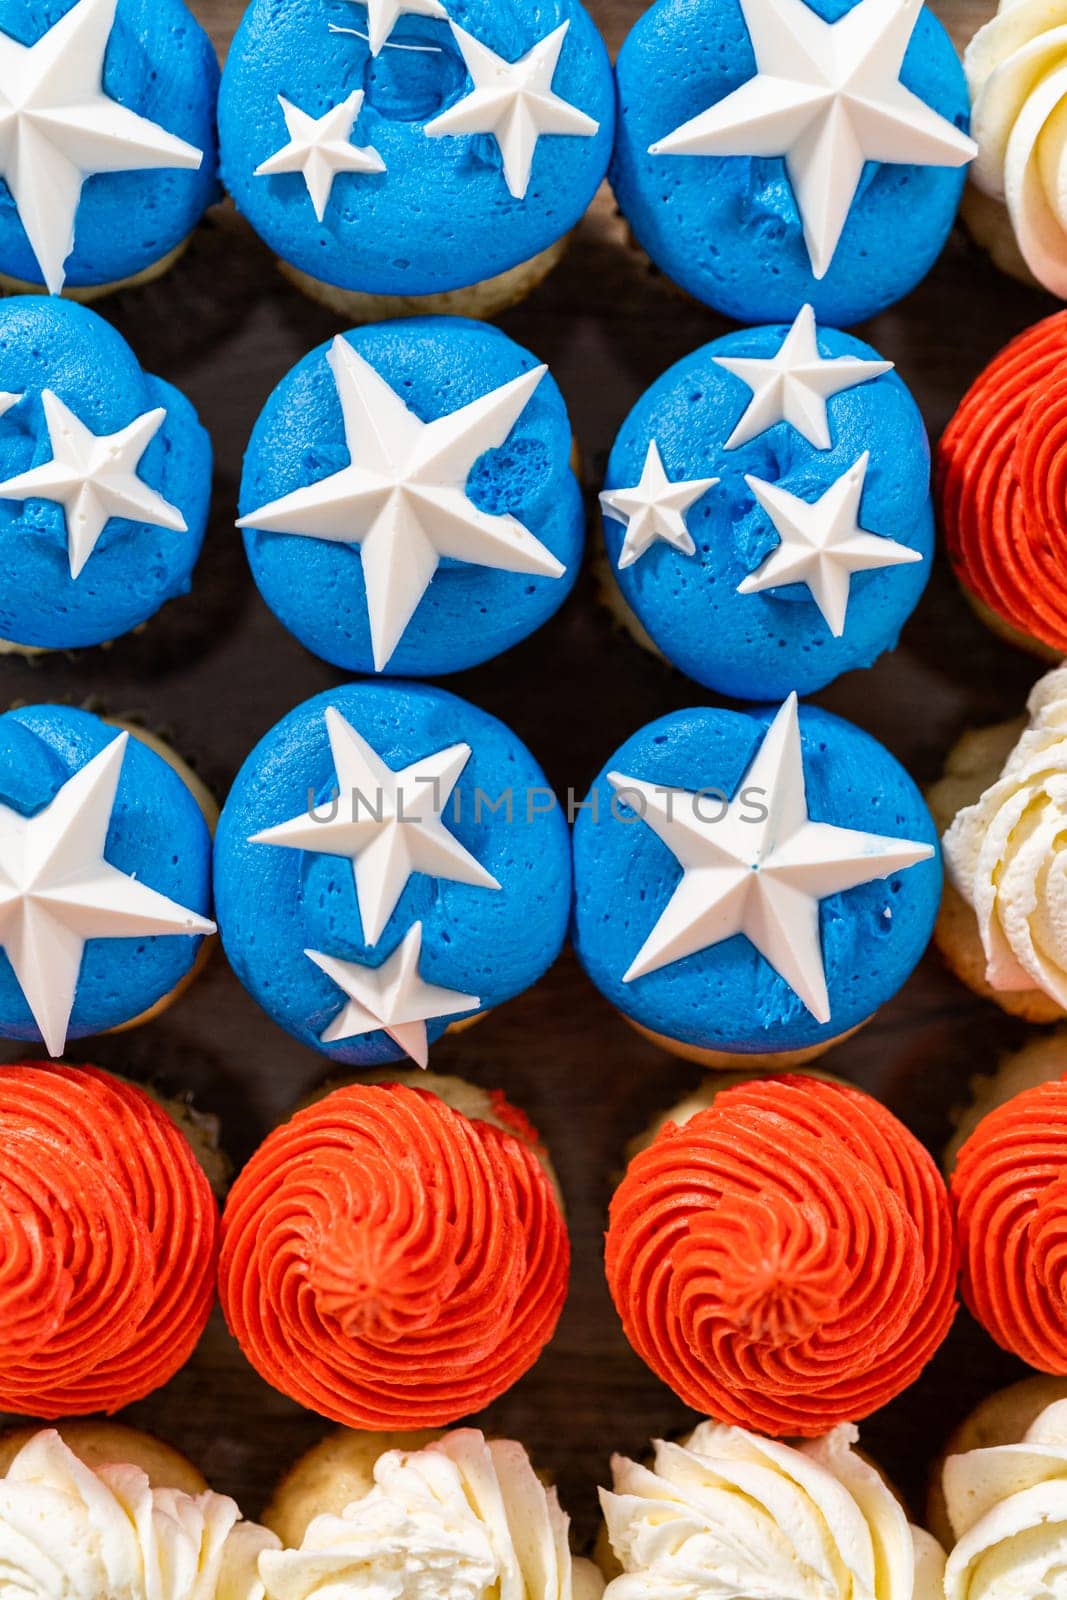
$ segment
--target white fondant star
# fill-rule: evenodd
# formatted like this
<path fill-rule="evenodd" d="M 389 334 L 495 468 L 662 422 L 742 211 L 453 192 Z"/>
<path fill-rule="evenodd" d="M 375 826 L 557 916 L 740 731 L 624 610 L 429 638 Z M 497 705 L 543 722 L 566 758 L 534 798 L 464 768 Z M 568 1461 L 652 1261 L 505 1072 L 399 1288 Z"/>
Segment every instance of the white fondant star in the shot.
<path fill-rule="evenodd" d="M 800 499 L 778 486 L 747 475 L 747 483 L 781 539 L 757 570 L 744 579 L 736 592 L 746 595 L 794 583 L 806 585 L 834 638 L 844 634 L 852 573 L 920 562 L 922 554 L 893 540 L 861 529 L 858 520 L 870 454 L 866 453 L 813 503 Z"/>
<path fill-rule="evenodd" d="M 443 558 L 511 572 L 558 578 L 566 571 L 557 558 L 512 515 L 484 513 L 468 498 L 464 486 L 475 463 L 485 452 L 503 445 L 547 369 L 541 365 L 454 412 L 424 424 L 365 359 L 343 337 L 336 337 L 328 357 L 342 411 L 350 465 L 328 477 L 297 490 L 240 519 L 237 526 L 360 545 L 375 670 L 385 669 Z"/>
<path fill-rule="evenodd" d="M 424 982 L 419 973 L 423 929 L 421 922 L 415 922 L 391 956 L 379 968 L 371 968 L 306 949 L 306 956 L 340 987 L 349 1001 L 320 1037 L 323 1043 L 332 1043 L 382 1030 L 424 1069 L 429 1062 L 426 1021 L 476 1010 L 482 1005 L 478 997 Z"/>
<path fill-rule="evenodd" d="M 517 61 L 509 63 L 452 21 L 451 27 L 474 86 L 469 94 L 425 126 L 425 134 L 434 137 L 465 134 L 490 134 L 495 138 L 502 158 L 505 181 L 513 198 L 524 199 L 529 183 L 538 139 L 545 134 L 591 137 L 599 131 L 599 122 L 553 92 L 551 86 L 570 21 L 566 21 L 542 39 Z"/>
<path fill-rule="evenodd" d="M 290 137 L 289 142 L 255 169 L 256 176 L 300 173 L 303 177 L 319 222 L 324 219 L 335 178 L 342 172 L 373 173 L 385 171 L 385 163 L 374 146 L 357 146 L 349 142 L 363 103 L 365 91 L 357 90 L 317 120 L 280 94 L 278 98 Z"/>
<path fill-rule="evenodd" d="M 711 815 L 700 793 L 672 790 L 617 773 L 607 775 L 619 796 L 640 795 L 640 819 L 654 831 L 684 868 L 682 879 L 622 981 L 628 983 L 740 934 L 748 939 L 821 1024 L 831 1017 L 821 944 L 818 908 L 822 899 L 898 872 L 935 855 L 931 845 L 852 830 L 812 820 L 808 814 L 796 695 L 792 694 L 779 710 L 724 815 Z"/>
<path fill-rule="evenodd" d="M 95 435 L 53 392 L 43 389 L 41 396 L 53 459 L 0 484 L 0 499 L 53 501 L 63 506 L 67 530 L 69 567 L 72 579 L 78 578 L 109 520 L 115 516 L 184 533 L 188 526 L 181 512 L 138 477 L 136 468 L 167 417 L 164 407 L 143 414 L 123 429 L 111 435 Z"/>
<path fill-rule="evenodd" d="M 605 512 L 625 524 L 626 534 L 617 565 L 622 570 L 637 561 L 658 538 L 689 557 L 695 553 L 695 545 L 686 525 L 686 513 L 706 492 L 721 481 L 715 477 L 700 480 L 672 481 L 667 478 L 656 439 L 649 442 L 640 482 L 634 487 L 602 491 L 599 498 Z"/>
<path fill-rule="evenodd" d="M 401 15 L 410 14 L 442 19 L 447 18 L 447 12 L 439 0 L 365 0 L 368 20 L 368 41 L 373 57 L 380 53 Z M 355 32 L 341 27 L 331 26 L 331 32 Z"/>
<path fill-rule="evenodd" d="M 752 398 L 724 447 L 731 451 L 752 440 L 780 422 L 787 422 L 818 450 L 829 450 L 832 444 L 826 402 L 835 394 L 867 383 L 893 369 L 893 362 L 866 360 L 851 356 L 824 359 L 818 350 L 816 321 L 813 308 L 808 304 L 802 308 L 774 358 L 714 357 L 715 362 L 744 383 L 752 391 Z"/>
<path fill-rule="evenodd" d="M 54 1057 L 62 1054 L 75 997 L 86 940 L 172 935 L 197 936 L 215 932 L 214 923 L 185 908 L 107 862 L 104 852 L 128 737 L 124 731 L 68 780 L 44 809 L 30 818 L 0 803 L 0 942 L 47 1048 Z"/>
<path fill-rule="evenodd" d="M 14 392 L 4 391 L 0 391 L 0 417 L 3 416 L 23 399 L 23 394 Z"/>
<path fill-rule="evenodd" d="M 76 215 L 84 182 L 93 174 L 164 168 L 200 169 L 204 152 L 111 99 L 103 87 L 104 60 L 115 17 L 117 0 L 80 0 L 33 45 L 27 46 L 0 32 L 0 175 L 9 187 L 22 225 L 48 290 L 59 294 L 65 282 L 65 263 L 74 247 Z"/>
<path fill-rule="evenodd" d="M 899 82 L 903 60 L 922 7 L 921 0 L 862 0 L 836 22 L 825 22 L 802 0 L 739 0 L 757 62 L 757 76 L 649 147 L 652 154 L 785 158 L 815 278 L 822 279 L 830 267 L 867 162 L 959 167 L 975 159 L 976 143 Z"/>

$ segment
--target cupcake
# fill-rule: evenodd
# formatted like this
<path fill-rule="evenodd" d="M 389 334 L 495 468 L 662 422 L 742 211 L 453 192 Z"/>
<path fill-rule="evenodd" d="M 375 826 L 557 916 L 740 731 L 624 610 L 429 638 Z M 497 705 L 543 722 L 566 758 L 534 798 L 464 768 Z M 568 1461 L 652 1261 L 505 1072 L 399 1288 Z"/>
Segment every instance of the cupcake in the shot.
<path fill-rule="evenodd" d="M 261 595 L 282 622 L 308 649 L 350 672 L 438 675 L 480 664 L 525 638 L 556 612 L 574 584 L 581 557 L 584 523 L 580 489 L 571 467 L 572 432 L 561 393 L 543 365 L 505 335 L 483 324 L 452 318 L 424 318 L 363 328 L 315 349 L 283 379 L 260 414 L 246 454 L 240 501 L 247 554 Z"/>
<path fill-rule="evenodd" d="M 920 413 L 904 384 L 867 344 L 831 329 L 818 330 L 810 305 L 788 327 L 772 326 L 731 333 L 678 362 L 638 400 L 615 440 L 602 499 L 608 560 L 629 614 L 668 660 L 705 686 L 737 699 L 814 692 L 850 668 L 868 666 L 895 642 L 928 580 L 933 541 L 929 446 Z"/>
<path fill-rule="evenodd" d="M 232 44 L 223 79 L 219 109 L 223 177 L 240 210 L 279 257 L 287 277 L 347 320 L 362 321 L 420 311 L 491 315 L 525 296 L 555 264 L 606 172 L 614 131 L 614 95 L 610 62 L 593 22 L 577 0 L 555 0 L 547 8 L 523 2 L 503 10 L 489 0 L 459 0 L 447 9 L 437 0 L 291 0 L 281 9 L 271 0 L 252 0 Z"/>
<path fill-rule="evenodd" d="M 686 1404 L 725 1423 L 779 1437 L 817 1437 L 846 1421 L 863 1419 L 911 1385 L 946 1337 L 956 1312 L 957 1255 L 947 1192 L 933 1161 L 914 1137 L 879 1102 L 848 1086 L 798 1077 L 779 1077 L 730 1088 L 683 1127 L 669 1125 L 633 1160 L 611 1203 L 605 1260 L 609 1287 L 632 1347 Z"/>
<path fill-rule="evenodd" d="M 479 1113 L 466 1115 L 447 1104 L 448 1085 L 427 1077 L 419 1089 L 403 1084 L 364 1084 L 335 1089 L 272 1133 L 236 1180 L 225 1208 L 219 1284 L 225 1318 L 249 1361 L 267 1382 L 301 1404 L 351 1428 L 389 1430 L 443 1426 L 490 1403 L 533 1366 L 555 1329 L 568 1287 L 569 1241 L 552 1176 L 534 1130 L 500 1095 L 485 1096 Z"/>
<path fill-rule="evenodd" d="M 570 899 L 570 853 L 566 822 L 532 755 L 502 723 L 446 692 L 426 686 L 357 684 L 326 692 L 289 713 L 255 748 L 238 774 L 220 820 L 216 848 L 216 904 L 223 944 L 236 975 L 269 1014 L 300 1041 L 349 1066 L 377 1066 L 409 1056 L 425 1067 L 430 1045 L 458 1021 L 468 1022 L 526 989 L 550 967 L 564 942 Z"/>
<path fill-rule="evenodd" d="M 633 1025 L 670 1051 L 713 1067 L 802 1064 L 857 1028 L 900 988 L 922 955 L 936 916 L 941 879 L 934 825 L 913 782 L 885 749 L 858 728 L 790 697 L 778 711 L 699 708 L 671 714 L 636 733 L 617 751 L 595 782 L 575 825 L 574 841 L 575 901 L 573 936 L 578 955 L 593 982 Z"/>
<path fill-rule="evenodd" d="M 4 108 L 0 169 L 9 197 L 0 214 L 0 287 L 9 292 L 36 288 L 85 300 L 158 277 L 180 255 L 206 207 L 216 199 L 215 104 L 219 73 L 212 43 L 182 0 L 0 0 L 0 103 Z"/>
<path fill-rule="evenodd" d="M 66 301 L 17 296 L 0 302 L 0 648 L 31 653 L 101 644 L 141 626 L 169 599 L 187 592 L 207 524 L 211 489 L 212 444 L 187 398 L 170 384 L 145 372 L 120 334 L 92 312 Z"/>
<path fill-rule="evenodd" d="M 0 1298 L 0 1410 L 49 1418 L 117 1410 L 143 1398 L 169 1380 L 192 1355 L 215 1301 L 218 1213 L 209 1183 L 184 1135 L 163 1108 L 144 1091 L 91 1067 L 27 1064 L 0 1067 L 0 1214 L 3 1293 Z"/>
<path fill-rule="evenodd" d="M 945 1150 L 942 1165 L 947 1175 L 951 1173 L 960 1149 L 986 1116 L 1024 1091 L 1044 1084 L 1056 1082 L 1067 1075 L 1067 1028 L 1060 1027 L 1033 1037 L 1021 1049 L 1001 1056 L 992 1073 L 976 1075 L 969 1084 L 969 1100 L 955 1109 L 953 1116 L 953 1135 Z"/>
<path fill-rule="evenodd" d="M 618 131 L 609 179 L 633 234 L 659 268 L 690 294 L 740 322 L 789 320 L 806 301 L 830 324 L 845 326 L 865 320 L 907 294 L 934 264 L 953 225 L 974 143 L 966 134 L 969 106 L 966 82 L 950 39 L 933 15 L 913 0 L 657 0 L 634 25 L 618 57 Z"/>

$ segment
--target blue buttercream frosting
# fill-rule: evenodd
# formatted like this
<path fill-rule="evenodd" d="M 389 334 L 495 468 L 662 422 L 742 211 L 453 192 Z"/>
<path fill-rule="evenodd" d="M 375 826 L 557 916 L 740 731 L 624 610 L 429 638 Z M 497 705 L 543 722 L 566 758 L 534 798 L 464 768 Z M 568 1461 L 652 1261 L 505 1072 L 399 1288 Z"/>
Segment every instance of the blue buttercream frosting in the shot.
<path fill-rule="evenodd" d="M 51 461 L 53 454 L 41 396 L 50 389 L 95 435 L 116 433 L 144 414 L 162 406 L 167 416 L 136 467 L 137 476 L 183 514 L 188 531 L 180 532 L 112 516 L 77 579 L 71 579 L 65 509 L 57 501 L 0 499 L 0 638 L 37 648 L 62 649 L 93 645 L 116 638 L 148 620 L 166 600 L 187 592 L 206 526 L 210 500 L 212 457 L 210 441 L 189 401 L 169 383 L 144 373 L 126 341 L 100 316 L 69 301 L 28 295 L 0 301 L 0 389 L 23 397 L 0 417 L 0 484 Z"/>
<path fill-rule="evenodd" d="M 182 778 L 159 754 L 131 734 L 127 743 L 103 855 L 111 865 L 201 916 L 211 916 L 211 839 L 204 815 Z M 85 945 L 68 1037 L 78 1038 L 113 1029 L 141 1015 L 167 996 L 192 969 L 202 939 L 182 934 L 119 938 L 93 938 Z M 55 797 L 62 786 L 119 736 L 119 730 L 89 712 L 64 706 L 44 705 L 10 710 L 0 716 L 0 804 L 26 816 L 38 815 Z M 0 951 L 0 1035 L 38 1043 L 41 1037 L 6 954 Z"/>
<path fill-rule="evenodd" d="M 216 841 L 216 905 L 223 945 L 237 976 L 266 1011 L 297 1039 L 350 1066 L 375 1066 L 403 1058 L 403 1053 L 383 1031 L 324 1046 L 320 1037 L 343 1009 L 345 994 L 304 953 L 307 948 L 373 968 L 384 964 L 417 920 L 423 929 L 419 974 L 426 982 L 478 997 L 484 1012 L 532 985 L 556 959 L 566 933 L 572 873 L 567 825 L 535 760 L 514 734 L 496 719 L 444 691 L 416 684 L 349 684 L 313 698 L 285 717 L 253 750 L 238 775 L 222 814 Z M 326 709 L 333 706 L 391 769 L 399 771 L 456 743 L 466 742 L 473 751 L 442 814 L 446 828 L 502 886 L 498 891 L 414 873 L 374 947 L 364 941 L 351 859 L 250 841 L 251 835 L 307 812 L 310 798 L 324 816 L 336 796 L 337 776 L 324 722 Z M 441 1037 L 451 1018 L 426 1023 L 429 1041 Z M 422 797 L 408 797 L 412 811 Z"/>
<path fill-rule="evenodd" d="M 933 930 L 940 897 L 940 856 L 821 901 L 820 931 L 832 1017 L 821 1025 L 748 940 L 738 935 L 626 984 L 623 978 L 683 876 L 677 859 L 649 827 L 618 801 L 606 774 L 611 771 L 656 785 L 735 796 L 776 712 L 765 707 L 743 713 L 698 707 L 672 714 L 638 731 L 613 755 L 589 792 L 597 807 L 580 812 L 574 834 L 575 908 L 572 936 L 579 956 L 593 982 L 617 1008 L 641 1026 L 691 1046 L 740 1054 L 799 1050 L 826 1042 L 861 1024 L 897 992 L 922 956 Z M 938 846 L 937 831 L 918 789 L 897 761 L 873 737 L 823 710 L 801 706 L 799 716 L 808 814 L 814 821 Z"/>
<path fill-rule="evenodd" d="M 504 651 L 541 626 L 562 604 L 577 577 L 584 534 L 584 513 L 579 486 L 570 465 L 572 433 L 564 401 L 552 376 L 544 375 L 503 446 L 482 455 L 467 478 L 466 493 L 477 508 L 494 515 L 511 513 L 567 568 L 560 578 L 502 571 L 446 559 L 441 563 L 385 670 L 394 675 L 440 675 L 476 665 Z M 435 317 L 369 325 L 344 336 L 424 423 L 447 415 L 538 366 L 537 358 L 491 326 L 459 318 Z M 374 670 L 365 586 L 359 546 L 290 534 L 246 530 L 245 543 L 255 580 L 267 604 L 307 648 L 346 670 L 367 674 Z M 350 460 L 327 344 L 312 351 L 278 384 L 256 424 L 246 455 L 240 498 L 244 516 L 282 496 L 341 470 Z"/>
<path fill-rule="evenodd" d="M 966 176 L 965 169 L 868 163 L 828 272 L 820 281 L 813 274 L 793 190 L 782 158 L 651 154 L 648 148 L 756 76 L 756 59 L 739 0 L 656 0 L 631 29 L 617 60 L 618 130 L 610 177 L 616 197 L 636 237 L 656 264 L 689 293 L 739 321 L 759 323 L 792 317 L 806 301 L 828 322 L 844 327 L 871 317 L 906 294 L 926 275 L 940 253 L 955 219 Z M 899 75 L 904 86 L 962 131 L 969 126 L 969 98 L 963 70 L 948 34 L 930 11 L 921 11 Z M 855 0 L 808 0 L 811 9 L 829 23 L 850 11 Z"/>
<path fill-rule="evenodd" d="M 564 22 L 570 23 L 552 84 L 553 92 L 599 122 L 595 136 L 544 134 L 537 143 L 529 186 L 522 200 L 509 193 L 497 140 L 486 133 L 429 137 L 424 126 L 472 91 L 467 68 L 446 20 L 403 14 L 380 55 L 372 58 L 366 38 L 368 11 L 354 0 L 253 0 L 234 39 L 223 79 L 219 110 L 223 178 L 243 215 L 282 258 L 315 277 L 345 289 L 383 294 L 419 295 L 451 290 L 494 276 L 540 253 L 567 232 L 583 215 L 608 167 L 614 131 L 613 81 L 605 47 L 589 15 L 575 0 L 449 0 L 449 17 L 508 62 L 517 60 Z M 320 117 L 359 89 L 366 94 L 350 142 L 377 150 L 387 169 L 379 173 L 342 173 L 335 179 L 324 220 L 319 223 L 301 173 L 255 177 L 255 170 L 289 141 L 278 93 L 315 118 Z"/>
<path fill-rule="evenodd" d="M 611 568 L 628 604 L 665 656 L 696 681 L 732 698 L 763 699 L 816 691 L 847 670 L 867 666 L 893 645 L 928 581 L 934 538 L 929 446 L 920 411 L 895 371 L 831 396 L 826 407 L 833 448 L 821 451 L 789 423 L 782 422 L 730 451 L 724 447 L 752 399 L 752 389 L 717 363 L 715 357 L 772 358 L 789 330 L 781 325 L 738 331 L 701 348 L 672 367 L 642 397 L 623 424 L 611 453 L 605 484 L 609 490 L 639 483 L 650 440 L 656 440 L 669 480 L 721 479 L 686 512 L 686 526 L 697 548 L 691 557 L 658 540 L 630 566 L 618 570 L 625 528 L 605 510 L 605 537 Z M 870 455 L 858 519 L 862 528 L 921 553 L 922 561 L 851 573 L 844 634 L 836 639 L 806 585 L 796 583 L 743 596 L 736 590 L 780 543 L 773 521 L 744 480 L 750 475 L 813 504 L 866 453 Z M 871 347 L 834 329 L 818 328 L 820 355 L 879 360 Z"/>

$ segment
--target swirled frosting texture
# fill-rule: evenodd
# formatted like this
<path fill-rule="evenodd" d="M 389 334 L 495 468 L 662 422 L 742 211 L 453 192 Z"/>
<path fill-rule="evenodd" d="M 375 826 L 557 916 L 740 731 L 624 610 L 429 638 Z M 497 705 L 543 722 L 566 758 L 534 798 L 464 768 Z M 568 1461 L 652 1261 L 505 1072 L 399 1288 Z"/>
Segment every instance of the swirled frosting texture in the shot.
<path fill-rule="evenodd" d="M 224 1312 L 247 1357 L 266 1380 L 301 1403 L 351 1427 L 377 1429 L 437 1426 L 477 1410 L 508 1388 L 532 1365 L 553 1333 L 566 1294 L 570 1244 L 551 1182 L 536 1147 L 485 1122 L 463 1118 L 430 1093 L 393 1084 L 341 1088 L 274 1131 L 244 1170 L 232 1190 L 224 1213 L 220 1290 Z"/>
<path fill-rule="evenodd" d="M 0 1068 L 0 1410 L 50 1418 L 116 1410 L 147 1395 L 168 1380 L 192 1354 L 214 1302 L 219 1214 L 207 1180 L 176 1124 L 143 1091 L 97 1070 L 35 1063 Z"/>
<path fill-rule="evenodd" d="M 892 1114 L 865 1094 L 842 1085 L 786 1076 L 727 1089 L 682 1128 L 669 1124 L 632 1163 L 611 1204 L 606 1262 L 611 1292 L 632 1346 L 686 1403 L 720 1420 L 774 1435 L 814 1436 L 849 1418 L 864 1418 L 910 1385 L 941 1343 L 954 1319 L 957 1263 L 947 1192 L 930 1156 Z"/>

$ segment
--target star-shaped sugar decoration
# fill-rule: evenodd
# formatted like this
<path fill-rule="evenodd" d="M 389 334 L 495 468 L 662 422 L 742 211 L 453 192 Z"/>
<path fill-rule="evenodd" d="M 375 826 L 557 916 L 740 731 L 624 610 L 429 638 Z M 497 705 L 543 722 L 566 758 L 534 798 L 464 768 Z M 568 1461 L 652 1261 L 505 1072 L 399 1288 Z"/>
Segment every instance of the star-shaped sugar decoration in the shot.
<path fill-rule="evenodd" d="M 552 91 L 552 83 L 569 26 L 569 19 L 536 43 L 518 60 L 510 63 L 452 21 L 451 28 L 474 86 L 469 94 L 424 126 L 429 136 L 488 134 L 495 138 L 502 158 L 505 181 L 511 196 L 521 200 L 528 190 L 538 140 L 545 135 L 595 136 L 600 123 Z"/>
<path fill-rule="evenodd" d="M 0 391 L 0 419 L 24 398 L 22 393 L 6 391 Z"/>
<path fill-rule="evenodd" d="M 770 358 L 742 357 L 714 357 L 715 362 L 750 388 L 752 398 L 724 447 L 729 450 L 737 449 L 781 422 L 787 422 L 818 450 L 829 450 L 832 445 L 826 402 L 836 394 L 867 383 L 893 369 L 892 362 L 848 356 L 827 359 L 819 353 L 815 312 L 808 304 L 802 308 L 776 354 Z"/>
<path fill-rule="evenodd" d="M 466 496 L 466 480 L 481 455 L 504 444 L 548 368 L 539 366 L 453 412 L 425 424 L 344 337 L 336 337 L 328 357 L 342 411 L 350 464 L 336 473 L 297 490 L 241 518 L 237 526 L 360 546 L 375 671 L 386 668 L 443 558 L 505 571 L 557 579 L 566 571 L 557 558 L 512 515 L 485 513 Z"/>
<path fill-rule="evenodd" d="M 705 493 L 720 481 L 715 477 L 698 480 L 670 481 L 666 474 L 657 442 L 654 438 L 649 443 L 640 481 L 633 487 L 601 491 L 600 501 L 605 513 L 624 524 L 626 532 L 617 565 L 620 571 L 635 563 L 658 539 L 687 556 L 695 554 L 695 544 L 688 530 L 685 514 Z"/>
<path fill-rule="evenodd" d="M 0 803 L 0 943 L 50 1054 L 62 1055 L 75 999 L 85 942 L 92 939 L 138 938 L 159 935 L 201 936 L 215 932 L 215 923 L 181 906 L 106 860 L 104 852 L 129 734 L 122 732 L 64 784 L 46 807 L 30 818 Z"/>
<path fill-rule="evenodd" d="M 781 541 L 757 569 L 742 581 L 736 592 L 746 595 L 794 583 L 806 585 L 834 638 L 844 635 L 852 573 L 921 562 L 921 553 L 893 540 L 861 529 L 858 521 L 870 454 L 866 453 L 812 504 L 777 486 L 748 475 L 747 484 L 770 519 Z"/>
<path fill-rule="evenodd" d="M 351 135 L 364 101 L 364 90 L 355 90 L 342 102 L 318 118 L 311 116 L 282 95 L 278 97 L 290 140 L 255 169 L 255 176 L 302 174 L 318 220 L 323 222 L 335 179 L 341 173 L 379 173 L 386 170 L 384 161 L 373 146 L 359 146 L 351 143 Z"/>
<path fill-rule="evenodd" d="M 340 987 L 348 1002 L 320 1037 L 322 1043 L 334 1043 L 382 1030 L 423 1069 L 428 1063 L 427 1021 L 479 1010 L 481 1003 L 478 997 L 428 983 L 419 974 L 423 930 L 421 922 L 415 922 L 392 955 L 376 969 L 307 949 L 306 956 Z"/>
<path fill-rule="evenodd" d="M 76 216 L 85 180 L 96 174 L 151 169 L 200 169 L 204 152 L 112 99 L 103 86 L 104 61 L 115 18 L 117 0 L 77 0 L 70 10 L 31 46 L 0 32 L 0 173 L 10 192 L 47 290 L 59 294 L 65 283 L 65 264 L 74 247 Z"/>
<path fill-rule="evenodd" d="M 757 63 L 757 75 L 649 147 L 652 154 L 784 158 L 815 278 L 823 279 L 830 267 L 868 161 L 885 164 L 960 167 L 976 157 L 977 144 L 898 81 L 905 54 L 922 7 L 922 0 L 861 0 L 835 22 L 826 22 L 803 0 L 739 0 Z"/>
<path fill-rule="evenodd" d="M 447 12 L 439 0 L 365 0 L 367 13 L 368 40 L 372 57 L 380 53 L 402 14 L 409 14 L 441 19 L 447 18 Z M 331 31 L 340 33 L 356 31 L 331 25 Z"/>
<path fill-rule="evenodd" d="M 472 752 L 466 743 L 455 744 L 420 759 L 400 770 L 391 769 L 335 707 L 326 707 L 325 718 L 337 782 L 338 797 L 334 816 L 320 817 L 309 810 L 285 822 L 255 834 L 249 841 L 350 858 L 365 942 L 373 946 L 381 936 L 413 873 L 496 891 L 501 885 L 444 825 L 443 813 Z"/>
<path fill-rule="evenodd" d="M 683 868 L 682 878 L 623 979 L 627 984 L 740 934 L 747 939 L 822 1025 L 832 1020 L 820 935 L 820 902 L 827 897 L 894 874 L 935 855 L 929 844 L 866 833 L 811 820 L 808 811 L 796 694 L 782 705 L 723 815 L 717 807 L 713 816 L 699 793 L 670 789 L 616 772 L 607 776 L 622 801 L 639 797 L 638 816 L 660 838 Z"/>

